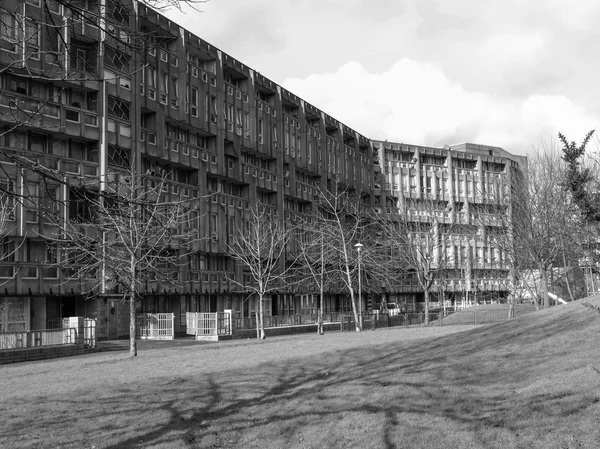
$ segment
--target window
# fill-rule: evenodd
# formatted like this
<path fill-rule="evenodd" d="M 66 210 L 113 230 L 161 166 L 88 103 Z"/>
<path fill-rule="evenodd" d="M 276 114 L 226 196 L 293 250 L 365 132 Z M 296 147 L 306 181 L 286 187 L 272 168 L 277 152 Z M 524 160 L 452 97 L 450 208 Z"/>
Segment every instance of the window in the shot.
<path fill-rule="evenodd" d="M 97 116 L 93 115 L 85 114 L 84 116 L 85 124 L 89 126 L 93 126 L 96 127 L 97 125 Z"/>
<path fill-rule="evenodd" d="M 125 89 L 130 90 L 131 86 L 131 80 L 129 77 L 123 76 L 119 78 L 119 86 Z"/>
<path fill-rule="evenodd" d="M 4 237 L 0 242 L 0 261 L 5 262 L 15 262 L 15 253 L 16 251 L 15 242 Z"/>
<path fill-rule="evenodd" d="M 258 118 L 258 143 L 263 143 L 263 130 L 264 132 L 263 125 L 263 119 Z"/>
<path fill-rule="evenodd" d="M 227 121 L 231 123 L 233 122 L 233 113 L 234 109 L 233 105 L 229 104 L 227 104 Z"/>
<path fill-rule="evenodd" d="M 168 74 L 164 72 L 160 72 L 160 102 L 167 105 L 168 87 L 169 89 L 168 80 Z"/>
<path fill-rule="evenodd" d="M 120 51 L 106 45 L 105 50 L 105 64 L 122 72 L 127 72 L 128 70 L 130 57 L 126 54 Z"/>
<path fill-rule="evenodd" d="M 129 9 L 122 5 L 121 2 L 114 0 L 108 1 L 107 16 L 115 22 L 121 25 L 128 26 L 130 13 Z"/>
<path fill-rule="evenodd" d="M 27 79 L 25 78 L 11 76 L 8 78 L 7 87 L 8 89 L 14 92 L 22 94 L 29 94 Z"/>
<path fill-rule="evenodd" d="M 34 59 L 39 59 L 39 55 L 41 36 L 40 27 L 38 23 L 31 20 L 26 20 L 25 29 L 25 38 L 27 49 L 27 57 Z"/>
<path fill-rule="evenodd" d="M 79 123 L 80 119 L 80 115 L 79 111 L 71 110 L 66 108 L 65 113 L 65 117 L 67 121 L 75 122 Z"/>
<path fill-rule="evenodd" d="M 284 138 L 285 154 L 288 155 L 289 155 L 289 147 L 290 137 L 289 132 L 290 131 L 286 130 L 284 132 Z"/>
<path fill-rule="evenodd" d="M 210 220 L 210 229 L 215 239 L 218 234 L 218 214 L 214 213 L 211 213 Z"/>
<path fill-rule="evenodd" d="M 85 71 L 86 69 L 86 65 L 87 55 L 85 50 L 81 48 L 76 48 L 74 55 L 73 55 L 75 59 L 74 64 L 73 63 L 75 69 L 79 71 Z"/>
<path fill-rule="evenodd" d="M 197 117 L 198 117 L 198 90 L 196 87 L 192 87 L 191 90 L 191 110 L 192 116 Z"/>
<path fill-rule="evenodd" d="M 131 126 L 127 124 L 120 123 L 119 130 L 119 134 L 125 137 L 131 137 Z"/>
<path fill-rule="evenodd" d="M 205 122 L 208 122 L 209 112 L 209 104 L 210 104 L 209 100 L 209 96 L 207 92 L 205 92 L 204 97 L 204 106 Z"/>
<path fill-rule="evenodd" d="M 217 108 L 217 97 L 215 96 L 211 96 L 211 123 L 216 124 L 217 122 L 218 113 Z"/>
<path fill-rule="evenodd" d="M 49 265 L 54 265 L 58 263 L 58 249 L 55 244 L 46 242 L 45 245 L 46 250 L 45 252 L 46 254 L 45 263 Z M 58 278 L 58 266 L 51 266 L 43 269 L 44 277 L 47 278 L 54 279 Z"/>
<path fill-rule="evenodd" d="M 130 103 L 110 95 L 109 94 L 107 102 L 108 110 L 108 114 L 114 117 L 121 118 L 119 119 L 129 120 L 130 116 Z"/>
<path fill-rule="evenodd" d="M 178 92 L 178 78 L 172 77 L 171 78 L 171 105 L 174 109 L 178 107 L 178 97 L 179 99 Z"/>
<path fill-rule="evenodd" d="M 148 97 L 151 99 L 155 99 L 156 83 L 156 70 L 154 67 L 148 66 L 146 69 L 146 78 L 148 89 Z"/>
<path fill-rule="evenodd" d="M 46 242 L 42 241 L 37 241 L 28 239 L 26 243 L 26 249 L 25 262 L 36 262 L 38 263 L 45 262 L 47 257 L 47 247 Z"/>
<path fill-rule="evenodd" d="M 61 4 L 56 0 L 46 0 L 46 4 L 49 10 L 49 11 L 60 14 L 61 12 Z"/>
<path fill-rule="evenodd" d="M 108 145 L 108 164 L 113 166 L 130 167 L 130 153 L 128 149 L 123 148 L 113 145 Z"/>
<path fill-rule="evenodd" d="M 250 136 L 249 121 L 249 113 L 248 111 L 244 111 L 243 123 L 244 135 L 245 137 L 249 137 Z"/>
<path fill-rule="evenodd" d="M 0 200 L 3 204 L 7 211 L 7 219 L 14 220 L 15 218 L 16 201 L 15 196 L 15 181 L 12 179 L 0 179 Z"/>
<path fill-rule="evenodd" d="M 38 210 L 39 186 L 35 184 L 31 184 L 27 183 L 24 187 L 25 190 L 23 203 L 25 208 L 25 222 L 38 222 Z"/>
<path fill-rule="evenodd" d="M 14 15 L 6 11 L 0 10 L 0 48 L 16 53 L 17 32 L 16 19 Z"/>
<path fill-rule="evenodd" d="M 43 113 L 44 114 L 49 117 L 58 118 L 60 117 L 60 108 L 57 106 L 50 104 L 45 104 L 42 109 Z"/>
<path fill-rule="evenodd" d="M 117 78 L 114 72 L 104 69 L 104 79 L 107 83 L 116 84 L 116 78 Z"/>
<path fill-rule="evenodd" d="M 46 153 L 46 147 L 47 149 L 46 143 L 47 143 L 45 135 L 32 133 L 30 136 L 30 150 L 36 152 L 42 153 Z"/>

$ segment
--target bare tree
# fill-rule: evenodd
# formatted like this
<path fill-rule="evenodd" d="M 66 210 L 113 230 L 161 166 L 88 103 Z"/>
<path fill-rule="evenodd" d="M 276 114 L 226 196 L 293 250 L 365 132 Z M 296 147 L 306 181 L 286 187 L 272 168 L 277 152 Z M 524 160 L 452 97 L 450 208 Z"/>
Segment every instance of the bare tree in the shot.
<path fill-rule="evenodd" d="M 317 331 L 320 335 L 324 335 L 323 322 L 325 293 L 334 288 L 337 283 L 337 272 L 336 267 L 337 257 L 336 253 L 327 237 L 332 233 L 325 231 L 323 220 L 315 219 L 302 224 L 297 235 L 297 247 L 298 255 L 296 269 L 296 278 L 300 287 L 311 294 L 318 293 L 320 300 L 318 314 L 318 327 Z"/>
<path fill-rule="evenodd" d="M 526 182 L 514 183 L 514 193 L 515 199 L 513 203 L 512 232 L 514 240 L 514 249 L 521 252 L 515 255 L 515 260 L 519 266 L 535 270 L 539 278 L 539 295 L 544 307 L 550 307 L 549 284 L 555 266 L 562 263 L 565 252 L 571 252 L 576 248 L 581 228 L 570 194 L 564 189 L 566 172 L 566 166 L 561 160 L 558 150 L 552 146 L 542 146 L 530 155 Z"/>
<path fill-rule="evenodd" d="M 249 282 L 240 281 L 235 278 L 229 278 L 241 291 L 258 296 L 257 332 L 257 340 L 266 339 L 264 324 L 264 304 L 266 295 L 284 287 L 292 274 L 291 264 L 286 263 L 286 250 L 292 234 L 292 229 L 283 225 L 279 218 L 268 212 L 272 209 L 258 202 L 250 211 L 244 225 L 237 230 L 227 247 L 227 253 L 240 264 L 243 271 L 249 275 Z"/>
<path fill-rule="evenodd" d="M 314 217 L 314 226 L 325 246 L 322 252 L 317 248 L 318 257 L 328 278 L 327 283 L 332 291 L 346 292 L 350 297 L 356 332 L 362 330 L 362 305 L 357 299 L 357 294 L 361 295 L 362 291 L 373 291 L 383 272 L 382 268 L 379 262 L 377 249 L 374 243 L 374 235 L 370 232 L 372 224 L 368 218 L 368 214 L 361 210 L 361 205 L 357 196 L 352 194 L 340 184 L 333 182 L 328 189 L 321 188 L 317 189 L 317 207 Z M 361 284 L 359 293 L 359 264 L 361 268 Z M 359 253 L 355 247 L 359 242 L 362 246 Z M 305 250 L 311 251 L 310 246 L 306 246 Z M 304 259 L 304 264 L 310 259 Z M 321 275 L 316 272 L 317 278 Z"/>
<path fill-rule="evenodd" d="M 12 223 L 14 223 L 16 208 L 15 198 L 6 193 L 0 195 L 0 261 L 5 262 L 10 262 L 14 261 L 14 256 L 23 242 L 16 243 L 15 240 L 7 238 L 11 232 Z M 0 332 L 8 326 L 4 314 L 8 307 L 7 298 L 0 298 Z M 0 285 L 0 287 L 16 276 L 17 272 L 14 269 L 11 274 L 3 273 L 3 281 Z"/>
<path fill-rule="evenodd" d="M 192 201 L 179 201 L 169 197 L 166 179 L 139 175 L 130 170 L 115 170 L 108 177 L 108 181 L 99 185 L 89 185 L 83 189 L 71 189 L 70 201 L 59 214 L 47 214 L 48 223 L 56 229 L 55 236 L 48 239 L 59 249 L 59 257 L 55 263 L 65 274 L 64 283 L 83 283 L 83 287 L 90 295 L 111 293 L 122 295 L 123 300 L 129 302 L 130 322 L 130 353 L 132 357 L 137 355 L 136 334 L 136 301 L 142 293 L 156 286 L 177 286 L 183 281 L 179 277 L 181 269 L 193 252 L 194 242 L 198 240 L 199 199 Z"/>
<path fill-rule="evenodd" d="M 452 232 L 451 208 L 447 203 L 430 200 L 421 200 L 411 201 L 407 200 L 397 212 L 388 214 L 378 220 L 383 230 L 384 241 L 391 256 L 389 260 L 390 271 L 397 273 L 405 272 L 407 276 L 414 275 L 424 293 L 425 323 L 429 323 L 430 298 L 433 291 L 444 284 L 446 270 L 455 263 L 447 249 L 446 241 Z"/>

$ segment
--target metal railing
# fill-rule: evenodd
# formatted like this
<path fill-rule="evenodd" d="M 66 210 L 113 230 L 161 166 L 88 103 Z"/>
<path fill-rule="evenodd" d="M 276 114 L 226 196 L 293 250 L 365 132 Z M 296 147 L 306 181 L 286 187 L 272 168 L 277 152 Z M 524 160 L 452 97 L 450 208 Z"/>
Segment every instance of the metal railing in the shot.
<path fill-rule="evenodd" d="M 97 320 L 94 318 L 84 318 L 84 347 L 89 348 L 96 348 L 96 326 Z"/>
<path fill-rule="evenodd" d="M 142 339 L 165 340 L 170 340 L 174 339 L 174 313 L 146 313 L 137 315 L 137 336 Z"/>
<path fill-rule="evenodd" d="M 499 309 L 497 310 L 464 310 L 456 312 L 451 311 L 443 312 L 442 310 L 428 313 L 428 325 L 433 326 L 468 325 L 479 325 L 503 322 L 509 320 L 508 309 Z M 363 325 L 363 329 L 375 329 L 384 327 L 425 325 L 426 321 L 424 312 L 406 312 L 394 315 L 387 313 L 376 312 L 363 312 L 362 317 Z M 355 320 L 353 314 L 347 314 L 341 318 L 341 329 L 344 331 L 351 331 L 355 330 Z M 513 318 L 533 312 L 536 308 L 515 308 Z"/>
<path fill-rule="evenodd" d="M 318 323 L 318 314 L 296 314 L 292 315 L 281 315 L 265 316 L 263 317 L 264 327 L 271 327 L 294 326 L 313 324 Z M 256 316 L 253 317 L 236 317 L 232 318 L 233 329 L 256 329 Z M 325 323 L 340 322 L 342 316 L 347 314 L 343 312 L 330 312 L 323 314 L 323 322 Z"/>
<path fill-rule="evenodd" d="M 198 339 L 217 340 L 219 335 L 231 335 L 231 314 L 227 312 L 209 313 L 191 312 L 186 312 L 186 333 L 189 335 L 193 335 Z"/>
<path fill-rule="evenodd" d="M 77 332 L 75 328 L 66 328 L 62 329 L 49 329 L 29 331 L 5 332 L 0 333 L 0 350 L 34 347 L 59 345 L 70 344 L 75 344 Z"/>
<path fill-rule="evenodd" d="M 230 321 L 228 313 L 197 313 L 187 312 L 186 317 L 186 330 L 189 335 L 196 335 L 197 329 L 200 335 L 230 335 L 234 330 L 251 329 L 256 329 L 256 316 L 250 317 L 233 316 Z M 498 310 L 460 310 L 455 312 L 451 310 L 437 310 L 428 314 L 428 322 L 430 326 L 466 325 L 488 324 L 505 321 L 508 319 L 508 309 L 500 309 Z M 416 311 L 397 313 L 382 313 L 378 311 L 362 312 L 363 329 L 374 329 L 384 327 L 425 325 L 425 315 L 423 311 Z M 284 315 L 264 316 L 264 328 L 317 324 L 318 320 L 318 314 L 296 314 L 292 315 Z M 355 330 L 354 315 L 348 312 L 330 312 L 323 314 L 323 323 L 340 323 L 342 331 Z M 534 307 L 530 308 L 515 308 L 513 318 L 534 311 Z"/>

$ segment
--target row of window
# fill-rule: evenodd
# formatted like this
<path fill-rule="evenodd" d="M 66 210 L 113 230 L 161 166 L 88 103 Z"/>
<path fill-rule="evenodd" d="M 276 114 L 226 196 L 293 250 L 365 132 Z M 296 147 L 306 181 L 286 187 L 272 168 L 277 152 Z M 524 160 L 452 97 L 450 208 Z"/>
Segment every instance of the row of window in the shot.
<path fill-rule="evenodd" d="M 23 149 L 38 153 L 55 155 L 75 159 L 81 161 L 98 162 L 98 141 L 80 141 L 72 139 L 63 139 L 53 136 L 24 131 L 10 131 L 5 134 L 0 136 L 0 145 L 13 149 Z"/>

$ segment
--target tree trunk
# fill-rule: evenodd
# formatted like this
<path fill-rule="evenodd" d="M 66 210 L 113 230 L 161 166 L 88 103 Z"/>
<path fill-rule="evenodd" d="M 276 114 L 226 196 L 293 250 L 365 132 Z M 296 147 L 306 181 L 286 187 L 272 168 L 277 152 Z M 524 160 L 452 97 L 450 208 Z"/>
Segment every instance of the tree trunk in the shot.
<path fill-rule="evenodd" d="M 508 304 L 509 306 L 508 311 L 508 315 L 507 319 L 515 318 L 514 317 L 514 307 L 516 295 L 516 288 L 514 278 L 514 276 L 511 272 L 510 276 L 509 285 L 509 293 Z"/>
<path fill-rule="evenodd" d="M 351 293 L 351 301 L 353 313 L 355 321 L 355 331 L 357 332 L 361 332 L 362 328 L 359 316 L 355 299 L 354 289 L 352 288 L 350 289 Z"/>
<path fill-rule="evenodd" d="M 318 312 L 318 334 L 320 335 L 324 335 L 323 314 L 323 307 L 324 309 L 323 302 L 324 304 L 323 297 L 323 291 L 321 288 L 320 297 L 320 302 Z"/>
<path fill-rule="evenodd" d="M 424 313 L 425 313 L 424 321 L 425 325 L 428 325 L 429 323 L 429 291 L 426 287 L 424 290 L 425 309 Z"/>
<path fill-rule="evenodd" d="M 129 309 L 130 315 L 130 357 L 134 357 L 137 356 L 137 351 L 136 328 L 136 316 L 135 297 L 135 293 L 132 291 L 130 294 L 129 301 L 130 305 Z"/>
<path fill-rule="evenodd" d="M 564 250 L 564 246 L 563 248 L 562 253 L 563 262 L 563 266 L 566 270 L 565 271 L 565 277 L 566 285 L 569 295 L 571 301 L 575 301 L 570 284 L 569 277 L 570 269 L 571 267 L 567 265 L 566 258 Z"/>
<path fill-rule="evenodd" d="M 353 313 L 355 321 L 355 329 L 358 333 L 362 331 L 362 324 L 360 321 L 355 298 L 355 294 L 351 277 L 350 272 L 349 265 L 348 267 L 347 263 L 345 268 L 349 289 L 351 297 L 351 301 Z"/>
<path fill-rule="evenodd" d="M 259 296 L 259 313 L 257 318 L 257 322 L 259 322 L 259 332 L 258 339 L 262 340 L 266 339 L 266 336 L 264 326 L 264 294 L 261 293 Z"/>
<path fill-rule="evenodd" d="M 541 268 L 540 273 L 540 279 L 542 291 L 543 302 L 544 308 L 549 308 L 550 306 L 550 301 L 548 289 L 548 275 L 546 270 Z"/>

